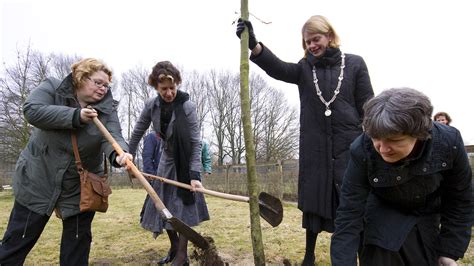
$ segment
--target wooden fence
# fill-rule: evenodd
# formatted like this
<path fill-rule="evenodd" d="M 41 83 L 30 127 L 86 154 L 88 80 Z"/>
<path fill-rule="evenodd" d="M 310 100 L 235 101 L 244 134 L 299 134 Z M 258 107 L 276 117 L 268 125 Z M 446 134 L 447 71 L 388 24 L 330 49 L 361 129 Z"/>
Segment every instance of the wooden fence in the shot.
<path fill-rule="evenodd" d="M 285 200 L 295 201 L 297 197 L 298 171 L 298 160 L 290 160 L 274 163 L 257 165 L 257 181 L 260 191 L 264 191 L 275 196 Z M 214 167 L 213 170 L 213 174 L 207 177 L 203 182 L 204 186 L 210 189 L 221 191 L 227 193 L 248 195 L 247 184 L 247 170 L 246 165 L 226 165 L 228 166 Z"/>
<path fill-rule="evenodd" d="M 293 201 L 297 201 L 298 181 L 298 160 L 288 160 L 279 162 L 257 165 L 257 181 L 259 185 L 259 190 L 269 193 L 284 200 Z M 213 166 L 213 174 L 203 180 L 204 186 L 209 189 L 232 194 L 248 195 L 247 184 L 247 172 L 246 165 L 225 165 L 223 166 Z M 142 188 L 137 180 L 129 178 L 128 174 L 121 169 L 113 169 L 110 173 L 109 181 L 113 187 L 131 187 Z M 14 165 L 8 167 L 0 166 L 0 185 L 11 185 Z M 465 147 L 468 152 L 470 161 L 474 173 L 474 145 L 470 145 Z"/>

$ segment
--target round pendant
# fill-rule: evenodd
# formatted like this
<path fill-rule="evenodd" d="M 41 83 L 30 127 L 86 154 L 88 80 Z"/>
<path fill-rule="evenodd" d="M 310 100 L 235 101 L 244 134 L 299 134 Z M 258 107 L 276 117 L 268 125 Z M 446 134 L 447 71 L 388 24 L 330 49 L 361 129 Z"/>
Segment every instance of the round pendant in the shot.
<path fill-rule="evenodd" d="M 327 109 L 329 110 L 326 110 L 324 114 L 325 114 L 325 116 L 329 117 L 331 114 L 332 113 L 331 110 Z"/>

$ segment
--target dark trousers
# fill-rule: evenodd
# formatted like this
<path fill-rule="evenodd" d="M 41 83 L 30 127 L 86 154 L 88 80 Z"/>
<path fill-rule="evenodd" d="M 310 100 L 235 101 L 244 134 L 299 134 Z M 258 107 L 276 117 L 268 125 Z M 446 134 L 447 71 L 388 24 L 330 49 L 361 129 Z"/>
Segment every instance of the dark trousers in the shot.
<path fill-rule="evenodd" d="M 363 247 L 362 253 L 360 259 L 360 265 L 365 266 L 374 266 L 378 265 L 391 266 L 437 266 L 437 256 L 433 246 L 429 243 L 426 243 L 420 233 L 418 226 L 417 224 L 411 231 L 399 251 L 392 251 L 373 245 L 367 245 Z"/>
<path fill-rule="evenodd" d="M 15 202 L 10 217 L 7 228 L 0 246 L 0 265 L 23 265 L 26 257 L 38 240 L 44 228 L 49 220 L 50 216 L 46 215 L 40 215 Z M 88 265 L 90 246 L 92 240 L 91 225 L 95 212 L 85 212 L 63 220 L 63 229 L 60 250 L 60 265 Z"/>

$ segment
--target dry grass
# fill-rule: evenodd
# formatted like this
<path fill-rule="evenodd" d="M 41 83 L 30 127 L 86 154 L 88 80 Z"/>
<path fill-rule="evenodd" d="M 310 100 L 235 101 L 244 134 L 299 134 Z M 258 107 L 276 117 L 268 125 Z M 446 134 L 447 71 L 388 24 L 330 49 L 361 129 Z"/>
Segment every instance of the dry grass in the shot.
<path fill-rule="evenodd" d="M 169 243 L 166 234 L 160 236 L 155 240 L 149 232 L 141 228 L 139 224 L 139 215 L 146 192 L 141 189 L 115 189 L 110 199 L 110 206 L 107 214 L 97 213 L 93 223 L 93 242 L 90 257 L 90 265 L 122 265 L 126 264 L 141 265 L 149 265 L 166 254 L 169 247 Z M 252 246 L 250 236 L 249 208 L 247 203 L 237 202 L 206 196 L 211 219 L 194 228 L 198 232 L 204 236 L 213 239 L 220 257 L 231 265 L 253 265 Z M 266 260 L 269 265 L 283 265 L 284 258 L 294 265 L 301 263 L 304 253 L 305 240 L 304 231 L 301 227 L 301 212 L 292 204 L 284 204 L 284 219 L 278 227 L 273 228 L 261 218 Z M 57 265 L 59 261 L 59 246 L 61 230 L 61 222 L 58 218 L 52 217 L 40 239 L 28 257 L 26 265 L 39 264 Z M 13 200 L 11 192 L 0 192 L 0 208 L 4 210 L 0 214 L 0 235 L 5 231 Z M 329 244 L 330 234 L 324 233 L 318 237 L 317 250 L 317 265 L 329 265 Z M 474 261 L 474 248 L 471 244 L 461 265 L 467 265 Z M 191 255 L 194 248 L 191 244 L 188 251 Z M 196 261 L 190 263 L 196 265 Z"/>

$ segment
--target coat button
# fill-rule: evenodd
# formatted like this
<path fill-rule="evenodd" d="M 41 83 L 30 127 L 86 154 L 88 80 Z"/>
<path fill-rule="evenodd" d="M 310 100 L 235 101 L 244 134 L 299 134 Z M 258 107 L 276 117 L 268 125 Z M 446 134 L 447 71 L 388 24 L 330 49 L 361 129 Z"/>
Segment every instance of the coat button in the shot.
<path fill-rule="evenodd" d="M 373 180 L 376 184 L 378 182 L 378 178 L 374 178 Z"/>
<path fill-rule="evenodd" d="M 446 167 L 447 165 L 444 161 L 442 164 L 442 167 Z"/>
<path fill-rule="evenodd" d="M 426 172 L 427 170 L 426 166 L 425 168 L 422 169 L 423 172 Z"/>
<path fill-rule="evenodd" d="M 402 179 L 401 176 L 397 176 L 396 179 L 398 181 L 400 181 Z"/>

